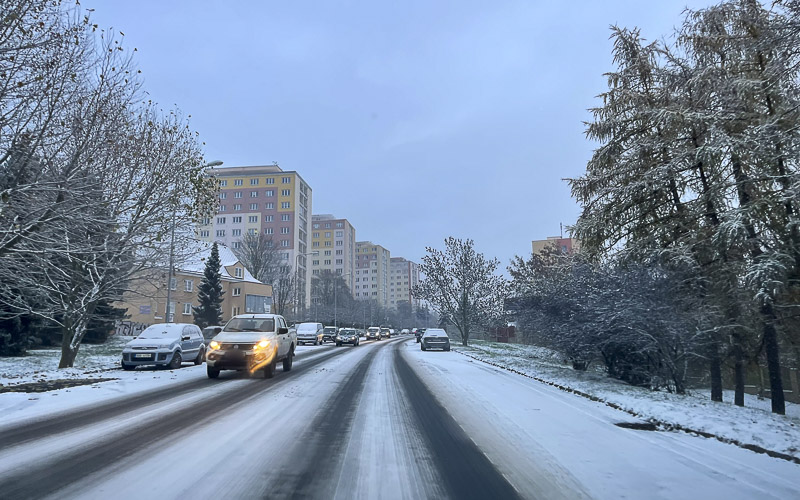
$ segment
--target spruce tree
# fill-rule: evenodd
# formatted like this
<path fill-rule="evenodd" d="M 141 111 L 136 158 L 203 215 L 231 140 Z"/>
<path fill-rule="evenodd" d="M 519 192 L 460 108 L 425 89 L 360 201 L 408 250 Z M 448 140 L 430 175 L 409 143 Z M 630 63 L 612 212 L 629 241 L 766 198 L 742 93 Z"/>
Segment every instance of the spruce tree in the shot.
<path fill-rule="evenodd" d="M 198 289 L 198 297 L 199 305 L 193 308 L 195 324 L 202 328 L 211 325 L 219 325 L 222 321 L 222 313 L 221 306 L 223 293 L 220 270 L 220 258 L 216 241 L 212 246 L 210 257 L 206 263 L 204 272 L 204 276 Z"/>

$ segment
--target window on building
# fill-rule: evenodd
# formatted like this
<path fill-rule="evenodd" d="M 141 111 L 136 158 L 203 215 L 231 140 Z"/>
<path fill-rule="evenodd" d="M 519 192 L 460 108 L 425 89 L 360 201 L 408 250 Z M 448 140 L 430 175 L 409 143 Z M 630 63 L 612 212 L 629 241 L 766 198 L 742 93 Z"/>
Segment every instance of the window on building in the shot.
<path fill-rule="evenodd" d="M 183 306 L 183 315 L 191 315 L 192 313 L 192 307 L 191 303 L 184 303 Z"/>
<path fill-rule="evenodd" d="M 232 290 L 232 296 L 241 296 L 241 288 L 237 287 L 234 287 Z"/>
<path fill-rule="evenodd" d="M 226 187 L 227 185 L 227 180 L 220 180 L 220 186 L 222 187 Z"/>
<path fill-rule="evenodd" d="M 241 307 L 235 306 L 233 307 L 232 308 L 232 316 L 235 316 L 239 314 L 240 308 Z"/>
<path fill-rule="evenodd" d="M 289 247 L 289 240 L 282 240 L 281 242 L 281 246 L 284 247 Z"/>
<path fill-rule="evenodd" d="M 289 189 L 283 189 L 281 193 L 282 196 L 290 196 L 291 192 Z"/>
<path fill-rule="evenodd" d="M 221 200 L 222 199 L 226 199 L 227 197 L 227 192 L 221 192 L 219 196 Z"/>
<path fill-rule="evenodd" d="M 290 209 L 290 202 L 282 202 L 281 204 L 281 208 L 284 209 Z"/>
<path fill-rule="evenodd" d="M 270 202 L 269 202 L 265 204 L 265 209 L 273 209 L 275 208 L 274 203 Z"/>
<path fill-rule="evenodd" d="M 234 193 L 234 198 L 238 199 L 242 198 L 242 192 L 240 191 L 238 191 Z"/>
<path fill-rule="evenodd" d="M 269 190 L 265 191 L 265 196 L 268 197 L 274 197 L 274 190 Z"/>
<path fill-rule="evenodd" d="M 325 256 L 329 256 L 331 255 L 331 251 L 329 250 L 325 250 L 324 253 Z"/>
<path fill-rule="evenodd" d="M 255 211 L 258 210 L 258 204 L 256 203 L 251 203 L 249 206 L 251 211 Z"/>
<path fill-rule="evenodd" d="M 266 180 L 266 184 L 270 185 L 273 184 L 275 179 L 271 177 L 269 177 L 264 180 Z"/>
<path fill-rule="evenodd" d="M 241 242 L 239 241 L 235 241 L 233 244 L 233 248 L 236 249 L 240 249 L 241 247 Z"/>
<path fill-rule="evenodd" d="M 343 222 L 337 222 L 336 225 L 337 228 L 343 228 Z"/>
<path fill-rule="evenodd" d="M 265 228 L 265 234 L 271 235 L 274 234 L 274 229 L 272 228 Z"/>
<path fill-rule="evenodd" d="M 318 275 L 320 274 L 320 270 L 318 269 L 314 269 L 316 270 L 312 270 L 312 274 L 314 275 Z"/>
<path fill-rule="evenodd" d="M 336 242 L 336 246 L 343 246 L 343 241 L 339 240 L 337 241 Z"/>
<path fill-rule="evenodd" d="M 290 214 L 282 214 L 281 216 L 281 220 L 284 221 L 290 221 L 291 217 Z"/>
<path fill-rule="evenodd" d="M 259 217 L 256 215 L 251 215 L 253 216 L 248 216 L 248 222 L 251 223 L 257 223 Z"/>
<path fill-rule="evenodd" d="M 325 223 L 324 225 L 325 229 L 330 229 L 331 227 L 331 223 Z"/>
<path fill-rule="evenodd" d="M 272 215 L 265 215 L 264 218 L 264 222 L 273 222 L 274 218 L 274 216 Z"/>
<path fill-rule="evenodd" d="M 243 276 L 243 269 L 239 267 L 235 267 L 234 270 L 234 276 L 237 278 L 242 278 Z"/>
<path fill-rule="evenodd" d="M 320 225 L 318 223 L 314 223 L 316 224 L 313 224 L 313 229 L 319 229 Z"/>
<path fill-rule="evenodd" d="M 256 235 L 257 233 L 257 229 L 255 228 L 249 228 L 248 230 L 248 234 L 252 235 Z"/>
<path fill-rule="evenodd" d="M 220 205 L 219 210 L 220 212 L 225 211 L 226 211 L 226 205 Z"/>
<path fill-rule="evenodd" d="M 331 265 L 331 261 L 330 259 L 326 259 L 324 262 L 325 265 Z"/>
<path fill-rule="evenodd" d="M 242 186 L 243 184 L 243 180 L 241 179 L 235 179 L 234 182 L 234 186 Z"/>
<path fill-rule="evenodd" d="M 259 179 L 257 178 L 254 178 L 250 179 L 250 184 L 253 185 L 258 185 L 259 183 Z"/>
<path fill-rule="evenodd" d="M 232 236 L 237 237 L 237 236 L 241 236 L 241 229 L 233 229 L 232 232 Z"/>
<path fill-rule="evenodd" d="M 210 235 L 210 231 L 206 230 L 202 230 L 201 232 L 200 230 L 200 237 L 203 238 L 208 238 Z"/>
<path fill-rule="evenodd" d="M 216 230 L 216 237 L 225 237 L 225 230 Z"/>
<path fill-rule="evenodd" d="M 261 314 L 266 313 L 271 303 L 271 301 L 269 297 L 257 295 L 246 294 L 245 299 L 245 313 L 252 313 Z"/>
<path fill-rule="evenodd" d="M 289 177 L 283 177 L 282 179 L 282 183 L 285 184 L 290 184 L 291 182 L 291 178 Z"/>
<path fill-rule="evenodd" d="M 313 241 L 312 243 L 312 247 L 319 247 L 319 242 L 317 241 Z"/>
<path fill-rule="evenodd" d="M 325 232 L 325 238 L 330 238 L 331 236 L 331 232 Z"/>
<path fill-rule="evenodd" d="M 343 250 L 336 250 L 336 255 L 343 255 Z"/>
<path fill-rule="evenodd" d="M 331 241 L 326 241 L 324 242 L 326 247 L 328 247 L 332 246 L 331 243 Z"/>
<path fill-rule="evenodd" d="M 343 231 L 336 231 L 335 234 L 336 237 L 343 237 Z"/>
<path fill-rule="evenodd" d="M 290 230 L 290 228 L 286 227 L 282 227 L 281 230 L 281 234 L 289 234 Z"/>
<path fill-rule="evenodd" d="M 170 289 L 172 290 L 176 290 L 177 286 L 177 278 L 173 277 L 171 278 L 170 279 Z"/>
<path fill-rule="evenodd" d="M 313 260 L 312 263 L 312 265 L 316 265 L 315 266 L 319 265 L 320 260 Z"/>
<path fill-rule="evenodd" d="M 241 211 L 242 205 L 240 204 L 235 204 L 234 206 L 234 210 L 237 211 Z"/>
<path fill-rule="evenodd" d="M 340 264 L 339 265 L 343 264 L 343 259 L 336 259 L 336 264 Z"/>
<path fill-rule="evenodd" d="M 251 191 L 250 193 L 250 197 L 253 198 L 254 198 L 258 197 L 258 191 Z"/>

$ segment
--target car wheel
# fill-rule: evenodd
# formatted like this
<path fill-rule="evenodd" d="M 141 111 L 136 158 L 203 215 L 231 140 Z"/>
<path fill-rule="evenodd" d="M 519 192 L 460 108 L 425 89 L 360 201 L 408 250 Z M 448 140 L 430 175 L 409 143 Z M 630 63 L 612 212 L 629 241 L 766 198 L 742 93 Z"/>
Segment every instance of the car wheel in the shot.
<path fill-rule="evenodd" d="M 123 362 L 121 364 L 122 369 L 128 371 L 134 370 L 135 369 L 135 365 L 128 365 Z"/>
<path fill-rule="evenodd" d="M 274 357 L 272 361 L 267 365 L 265 367 L 263 370 L 263 377 L 269 379 L 274 377 L 277 361 L 275 357 Z"/>
<path fill-rule="evenodd" d="M 449 346 L 444 349 L 445 351 L 449 351 L 451 350 Z"/>
<path fill-rule="evenodd" d="M 169 369 L 178 369 L 181 367 L 182 361 L 181 353 L 180 352 L 176 352 L 173 356 L 169 364 L 168 365 Z"/>
<path fill-rule="evenodd" d="M 207 369 L 207 374 L 208 378 L 213 379 L 219 378 L 220 370 L 208 366 Z"/>
<path fill-rule="evenodd" d="M 290 371 L 292 367 L 293 361 L 294 349 L 290 347 L 290 350 L 285 359 L 284 357 L 283 364 L 283 371 L 286 372 Z"/>
<path fill-rule="evenodd" d="M 200 349 L 197 356 L 194 361 L 194 365 L 199 365 L 203 363 L 205 352 L 203 349 Z"/>
<path fill-rule="evenodd" d="M 336 346 L 339 347 L 342 345 L 341 342 L 336 342 Z"/>

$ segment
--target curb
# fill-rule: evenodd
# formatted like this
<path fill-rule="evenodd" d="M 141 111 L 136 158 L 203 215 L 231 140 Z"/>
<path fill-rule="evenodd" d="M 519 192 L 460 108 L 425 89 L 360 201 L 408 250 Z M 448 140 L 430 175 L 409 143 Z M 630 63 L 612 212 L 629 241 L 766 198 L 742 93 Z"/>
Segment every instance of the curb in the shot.
<path fill-rule="evenodd" d="M 464 352 L 458 349 L 452 349 L 457 353 L 480 362 L 526 377 L 556 388 L 565 392 L 571 393 L 589 400 L 601 403 L 612 408 L 645 420 L 657 426 L 660 430 L 671 431 L 678 431 L 717 440 L 721 442 L 734 445 L 747 450 L 784 460 L 800 465 L 800 458 L 788 454 L 767 449 L 758 445 L 743 443 L 737 440 L 702 431 L 644 416 L 607 400 L 572 388 L 501 365 Z"/>

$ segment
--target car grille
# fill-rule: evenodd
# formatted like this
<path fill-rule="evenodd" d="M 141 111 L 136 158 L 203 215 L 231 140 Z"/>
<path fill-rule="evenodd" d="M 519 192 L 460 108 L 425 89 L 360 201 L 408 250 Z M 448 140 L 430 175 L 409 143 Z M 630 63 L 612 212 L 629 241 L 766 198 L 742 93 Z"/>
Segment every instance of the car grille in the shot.
<path fill-rule="evenodd" d="M 134 350 L 152 350 L 158 348 L 154 346 L 136 346 L 131 348 Z"/>
<path fill-rule="evenodd" d="M 243 352 L 248 350 L 252 350 L 256 343 L 224 343 L 220 345 L 220 350 L 231 351 L 241 351 Z"/>

